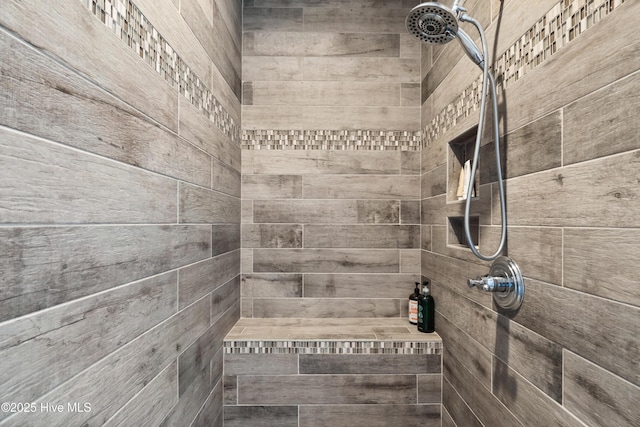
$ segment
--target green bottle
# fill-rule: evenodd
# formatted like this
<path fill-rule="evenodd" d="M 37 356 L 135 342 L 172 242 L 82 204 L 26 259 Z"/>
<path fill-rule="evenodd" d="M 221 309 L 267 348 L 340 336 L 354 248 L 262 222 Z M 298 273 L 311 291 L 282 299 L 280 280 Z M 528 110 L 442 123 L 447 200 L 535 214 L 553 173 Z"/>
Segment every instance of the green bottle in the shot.
<path fill-rule="evenodd" d="M 428 289 L 429 282 L 425 281 L 423 284 L 423 293 L 418 296 L 418 320 L 417 327 L 418 331 L 426 333 L 434 332 L 435 303 L 433 298 L 430 294 L 429 287 Z"/>

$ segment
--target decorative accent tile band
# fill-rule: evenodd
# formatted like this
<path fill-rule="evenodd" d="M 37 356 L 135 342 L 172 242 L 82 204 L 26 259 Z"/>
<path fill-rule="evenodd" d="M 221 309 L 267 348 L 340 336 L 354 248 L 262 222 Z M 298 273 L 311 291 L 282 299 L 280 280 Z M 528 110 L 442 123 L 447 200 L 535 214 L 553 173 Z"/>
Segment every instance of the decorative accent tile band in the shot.
<path fill-rule="evenodd" d="M 248 341 L 224 341 L 224 350 L 225 354 L 442 354 L 442 341 L 419 342 L 397 341 L 266 341 L 250 340 Z"/>
<path fill-rule="evenodd" d="M 244 130 L 242 134 L 242 149 L 260 149 L 283 150 L 288 149 L 295 150 L 382 150 L 419 151 L 421 147 L 421 131 L 386 131 L 364 130 Z"/>
<path fill-rule="evenodd" d="M 626 0 L 561 0 L 542 17 L 509 48 L 495 60 L 494 66 L 498 90 L 504 90 L 555 54 L 561 49 L 622 4 Z M 423 130 L 423 147 L 456 125 L 458 121 L 465 118 L 480 108 L 481 77 L 479 77 L 435 117 Z"/>
<path fill-rule="evenodd" d="M 173 87 L 178 89 L 181 94 L 235 143 L 240 144 L 240 128 L 207 86 L 184 61 L 134 4 L 129 0 L 80 0 L 94 16 L 98 19 L 160 75 L 166 81 Z"/>

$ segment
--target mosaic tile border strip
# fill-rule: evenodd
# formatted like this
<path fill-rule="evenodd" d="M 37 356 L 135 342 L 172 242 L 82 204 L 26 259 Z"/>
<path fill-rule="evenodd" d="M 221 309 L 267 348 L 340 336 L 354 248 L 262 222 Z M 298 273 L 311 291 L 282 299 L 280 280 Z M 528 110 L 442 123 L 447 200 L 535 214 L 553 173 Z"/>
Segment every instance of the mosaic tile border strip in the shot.
<path fill-rule="evenodd" d="M 242 134 L 242 149 L 257 150 L 263 149 L 272 150 L 381 150 L 420 151 L 422 138 L 420 131 L 387 131 L 365 130 L 244 130 Z"/>
<path fill-rule="evenodd" d="M 504 90 L 544 62 L 577 37 L 596 24 L 622 4 L 626 0 L 560 0 L 506 51 L 495 60 L 494 67 L 498 90 Z M 433 119 L 423 130 L 423 147 L 452 128 L 460 121 L 479 109 L 482 80 L 480 76 Z"/>
<path fill-rule="evenodd" d="M 271 341 L 253 340 L 243 341 L 224 341 L 224 353 L 229 354 L 442 354 L 442 342 L 438 341 L 423 342 L 401 341 L 296 341 Z"/>
<path fill-rule="evenodd" d="M 152 24 L 130 0 L 80 0 L 89 11 L 173 87 L 178 89 L 181 94 L 235 143 L 240 144 L 240 129 L 228 112 L 206 85 L 184 61 Z"/>

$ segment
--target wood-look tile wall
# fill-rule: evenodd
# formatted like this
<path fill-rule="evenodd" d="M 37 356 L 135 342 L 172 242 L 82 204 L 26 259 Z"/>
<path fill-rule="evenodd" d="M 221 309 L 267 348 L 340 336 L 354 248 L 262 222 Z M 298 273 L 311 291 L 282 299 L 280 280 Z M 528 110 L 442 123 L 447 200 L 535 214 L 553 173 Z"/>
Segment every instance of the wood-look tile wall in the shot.
<path fill-rule="evenodd" d="M 420 280 L 420 233 L 419 152 L 381 151 L 334 151 L 242 150 L 242 201 L 242 313 L 244 317 L 407 317 L 407 296 L 412 292 L 414 282 Z"/>
<path fill-rule="evenodd" d="M 420 43 L 406 32 L 404 22 L 410 8 L 420 2 L 411 0 L 297 1 L 253 1 L 244 1 L 243 23 L 243 129 L 360 130 L 418 131 L 420 124 L 419 80 L 420 76 Z"/>
<path fill-rule="evenodd" d="M 224 398 L 225 402 L 224 415 L 226 427 L 252 425 L 306 427 L 325 427 L 360 425 L 385 427 L 405 425 L 440 426 L 441 377 L 441 354 L 400 355 L 396 354 L 225 354 Z"/>
<path fill-rule="evenodd" d="M 0 254 L 0 402 L 33 402 L 33 413 L 1 411 L 0 424 L 10 426 L 131 425 L 222 425 L 222 338 L 240 316 L 240 144 L 222 125 L 160 74 L 167 70 L 154 69 L 82 1 L 0 2 Z M 136 19 L 146 19 L 217 100 L 218 112 L 239 126 L 241 3 L 229 0 L 185 1 L 159 0 L 135 0 Z M 62 405 L 62 411 L 47 410 L 45 404 Z M 66 405 L 80 404 L 81 412 Z"/>
<path fill-rule="evenodd" d="M 447 144 L 477 123 L 477 114 L 471 114 L 424 147 L 422 154 L 422 274 L 432 279 L 437 310 L 436 330 L 444 339 L 443 426 L 635 426 L 640 424 L 638 350 L 640 346 L 640 294 L 636 267 L 640 261 L 637 214 L 640 204 L 637 167 L 640 151 L 636 113 L 640 106 L 640 40 L 631 27 L 640 17 L 639 2 L 610 2 L 611 12 L 561 48 L 552 56 L 498 93 L 504 146 L 508 226 L 508 255 L 516 260 L 525 275 L 525 301 L 518 313 L 500 314 L 492 304 L 491 296 L 468 290 L 465 279 L 488 273 L 488 265 L 477 261 L 468 251 L 450 244 L 447 217 L 461 215 L 460 202 L 447 202 L 447 171 L 453 158 Z M 429 126 L 430 120 L 480 75 L 457 45 L 423 47 L 423 127 Z M 570 13 L 577 13 L 584 2 L 510 0 L 502 2 L 466 2 L 472 15 L 481 17 L 498 56 L 558 3 L 575 5 Z M 483 147 L 480 165 L 480 198 L 473 202 L 475 212 L 480 215 L 480 251 L 492 253 L 498 242 L 500 220 L 492 142 Z"/>

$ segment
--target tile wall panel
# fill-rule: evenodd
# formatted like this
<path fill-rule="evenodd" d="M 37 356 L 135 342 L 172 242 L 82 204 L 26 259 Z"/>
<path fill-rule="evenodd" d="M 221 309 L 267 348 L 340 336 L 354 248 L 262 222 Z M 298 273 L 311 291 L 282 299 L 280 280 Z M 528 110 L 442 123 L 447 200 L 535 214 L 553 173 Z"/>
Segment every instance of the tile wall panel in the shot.
<path fill-rule="evenodd" d="M 243 129 L 252 131 L 295 130 L 308 132 L 323 131 L 316 143 L 324 149 L 357 147 L 359 138 L 334 145 L 331 132 L 347 130 L 360 131 L 410 131 L 416 136 L 420 129 L 419 89 L 420 77 L 420 43 L 406 33 L 404 22 L 406 15 L 415 2 L 391 0 L 383 2 L 347 2 L 341 1 L 315 2 L 253 2 L 244 6 L 243 42 Z M 293 147 L 290 140 L 278 140 L 268 143 L 246 132 L 243 138 L 245 148 L 258 148 L 272 145 L 289 149 Z M 387 136 L 370 144 L 366 149 L 406 150 L 415 148 L 394 144 L 394 140 Z"/>
<path fill-rule="evenodd" d="M 614 425 L 631 427 L 640 423 L 640 411 L 636 403 L 640 397 L 640 387 L 627 382 L 592 363 L 570 352 L 565 350 L 564 357 L 565 368 L 564 379 L 565 384 L 564 393 L 567 407 L 585 421 L 587 425 L 601 426 Z"/>
<path fill-rule="evenodd" d="M 468 251 L 449 245 L 450 232 L 446 217 L 460 215 L 444 195 L 452 186 L 446 171 L 453 163 L 448 143 L 473 128 L 478 119 L 479 73 L 456 44 L 422 49 L 422 108 L 422 275 L 432 279 L 437 310 L 436 328 L 444 343 L 443 425 L 474 426 L 556 425 L 560 426 L 635 425 L 638 415 L 632 400 L 638 389 L 637 369 L 633 371 L 629 351 L 638 347 L 635 331 L 640 328 L 637 295 L 627 278 L 640 253 L 637 244 L 632 244 L 638 224 L 631 212 L 635 212 L 638 150 L 637 121 L 629 117 L 637 101 L 638 83 L 638 38 L 628 35 L 627 23 L 640 17 L 639 3 L 620 0 L 585 1 L 575 0 L 529 2 L 517 0 L 508 2 L 479 2 L 469 5 L 471 13 L 487 27 L 493 68 L 498 76 L 498 94 L 508 212 L 508 255 L 517 261 L 525 277 L 525 301 L 519 312 L 497 312 L 489 295 L 468 291 L 465 279 L 487 273 L 488 264 L 476 260 Z M 471 204 L 480 217 L 480 251 L 485 253 L 497 246 L 500 220 L 495 166 L 491 164 L 494 147 L 487 131 L 480 163 L 480 181 L 491 185 L 481 188 L 481 199 Z M 488 204 L 483 190 L 492 191 Z"/>
<path fill-rule="evenodd" d="M 420 252 L 419 153 L 404 151 L 299 151 L 243 150 L 243 202 L 246 209 L 242 224 L 243 232 L 243 317 L 405 317 L 407 292 L 411 293 L 414 283 L 420 280 Z"/>
<path fill-rule="evenodd" d="M 240 127 L 241 5 L 236 1 L 187 2 L 139 0 L 84 1 L 6 2 L 0 3 L 0 69 L 0 143 L 2 149 L 2 185 L 0 279 L 0 325 L 4 399 L 35 402 L 37 413 L 1 413 L 2 425 L 62 426 L 67 425 L 222 425 L 222 338 L 240 316 L 240 224 L 241 170 Z M 91 411 L 68 411 L 67 402 L 91 405 Z M 44 402 L 64 405 L 63 411 L 40 411 Z M 207 13 L 201 17 L 193 12 L 198 9 Z M 204 35 L 215 35 L 215 44 Z"/>

